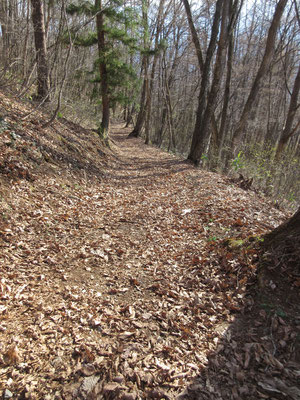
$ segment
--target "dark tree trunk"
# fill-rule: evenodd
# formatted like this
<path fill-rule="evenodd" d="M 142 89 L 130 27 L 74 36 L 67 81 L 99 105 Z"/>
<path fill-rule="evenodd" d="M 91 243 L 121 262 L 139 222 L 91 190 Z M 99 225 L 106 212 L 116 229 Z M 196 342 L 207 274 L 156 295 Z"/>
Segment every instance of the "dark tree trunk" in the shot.
<path fill-rule="evenodd" d="M 166 120 L 167 114 L 167 109 L 165 104 L 164 103 L 162 113 L 161 122 L 159 128 L 156 132 L 155 137 L 153 143 L 159 147 L 161 147 L 163 139 L 163 135 L 165 127 Z"/>
<path fill-rule="evenodd" d="M 224 52 L 226 48 L 228 31 L 227 31 L 228 5 L 230 4 L 226 1 L 217 0 L 211 37 L 207 52 L 202 74 L 200 93 L 195 127 L 193 135 L 191 147 L 188 159 L 198 166 L 207 143 L 209 129 L 214 110 L 214 106 L 216 101 L 224 64 Z M 214 76 L 210 91 L 207 96 L 209 88 L 209 75 L 214 52 L 216 48 L 222 11 L 223 11 L 222 20 L 222 26 L 214 71 Z M 199 55 L 198 57 L 199 65 L 201 67 Z"/>
<path fill-rule="evenodd" d="M 34 36 L 36 53 L 37 69 L 37 80 L 38 84 L 37 93 L 37 99 L 45 101 L 49 101 L 49 93 L 50 89 L 49 80 L 49 74 L 47 56 L 46 39 L 45 32 L 44 19 L 43 4 L 41 0 L 31 0 L 32 10 L 32 19 L 34 30 Z"/>
<path fill-rule="evenodd" d="M 0 4 L 0 20 L 2 37 L 1 38 L 0 44 L 2 44 L 1 48 L 4 61 L 4 67 L 6 68 L 8 65 L 10 60 L 9 59 L 9 44 L 8 22 L 8 6 L 7 1 L 1 1 Z"/>
<path fill-rule="evenodd" d="M 129 110 L 129 105 L 128 108 L 127 116 L 126 120 L 126 124 L 125 126 L 126 128 L 129 127 L 130 123 L 131 125 L 133 121 L 133 116 L 135 111 L 135 107 L 133 104 Z"/>
<path fill-rule="evenodd" d="M 298 211 L 287 221 L 279 226 L 275 229 L 266 235 L 264 239 L 265 245 L 268 247 L 277 247 L 281 245 L 287 240 L 292 241 L 298 240 L 299 242 L 300 236 L 300 206 Z M 300 252 L 300 246 L 299 249 Z"/>
<path fill-rule="evenodd" d="M 101 0 L 95 0 L 95 6 L 98 13 L 96 17 L 98 48 L 99 56 L 100 60 L 99 64 L 99 68 L 101 83 L 102 110 L 102 119 L 101 124 L 100 135 L 103 139 L 107 139 L 109 133 L 110 117 L 110 103 L 109 94 L 108 79 L 107 68 L 105 60 L 105 53 L 106 49 L 105 46 L 105 33 L 104 28 L 103 13 L 101 12 L 102 6 Z"/>
<path fill-rule="evenodd" d="M 230 96 L 230 90 L 232 71 L 233 52 L 234 44 L 234 39 L 232 34 L 229 40 L 228 52 L 227 61 L 227 71 L 225 84 L 224 97 L 223 106 L 221 116 L 221 120 L 219 133 L 216 139 L 215 148 L 216 146 L 218 160 L 222 160 L 222 153 L 225 152 L 224 145 L 226 137 L 226 130 L 228 126 L 228 114 L 227 116 L 228 111 Z"/>
<path fill-rule="evenodd" d="M 143 69 L 145 72 L 141 97 L 140 108 L 136 122 L 133 129 L 128 136 L 129 137 L 136 137 L 140 136 L 145 120 L 146 112 L 146 102 L 148 82 L 148 63 L 147 56 L 144 56 L 143 65 Z"/>
<path fill-rule="evenodd" d="M 300 273 L 300 206 L 298 211 L 287 221 L 279 226 L 271 232 L 265 235 L 263 244 L 263 248 L 270 258 L 277 261 L 271 264 L 280 264 L 279 266 L 286 268 L 288 265 L 294 268 L 299 268 L 295 271 L 296 275 Z"/>

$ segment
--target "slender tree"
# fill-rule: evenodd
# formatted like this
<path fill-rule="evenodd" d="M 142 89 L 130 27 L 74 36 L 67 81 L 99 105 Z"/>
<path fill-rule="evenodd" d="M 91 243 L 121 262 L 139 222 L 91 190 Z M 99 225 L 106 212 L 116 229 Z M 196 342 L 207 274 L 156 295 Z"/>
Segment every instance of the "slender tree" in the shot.
<path fill-rule="evenodd" d="M 99 56 L 99 67 L 101 88 L 102 108 L 102 119 L 100 129 L 100 134 L 103 139 L 107 139 L 109 131 L 110 119 L 110 108 L 109 89 L 107 67 L 105 58 L 106 48 L 105 37 L 104 16 L 102 8 L 102 0 L 95 0 L 96 23 L 97 29 L 97 41 Z"/>
<path fill-rule="evenodd" d="M 284 148 L 288 142 L 288 141 L 300 126 L 300 119 L 293 128 L 293 123 L 297 110 L 299 106 L 298 102 L 297 102 L 300 89 L 300 65 L 299 63 L 297 75 L 295 79 L 290 101 L 289 107 L 284 128 L 278 143 L 276 150 L 275 158 L 278 159 Z"/>
<path fill-rule="evenodd" d="M 294 128 L 293 125 L 294 120 L 298 107 L 299 109 L 298 99 L 300 88 L 300 62 L 299 62 L 297 75 L 294 82 L 293 89 L 291 95 L 289 107 L 286 119 L 284 128 L 282 132 L 276 149 L 275 158 L 278 159 L 289 140 L 294 134 L 300 125 L 300 118 Z M 294 5 L 295 9 L 296 17 L 298 24 L 299 29 L 300 27 L 300 18 L 299 13 L 298 6 L 296 1 L 294 1 Z"/>
<path fill-rule="evenodd" d="M 160 55 L 159 51 L 156 49 L 153 59 L 150 76 L 150 81 L 148 86 L 147 95 L 146 105 L 145 126 L 145 132 L 146 134 L 145 143 L 149 145 L 150 139 L 150 123 L 152 107 L 152 98 L 154 87 L 154 81 L 158 59 Z M 160 36 L 163 26 L 164 19 L 163 14 L 163 9 L 165 0 L 160 0 L 157 17 L 156 29 L 154 41 L 154 48 L 157 49 L 159 48 L 159 40 Z"/>
<path fill-rule="evenodd" d="M 199 66 L 202 71 L 201 85 L 195 126 L 190 151 L 187 159 L 198 165 L 206 146 L 209 133 L 210 124 L 216 101 L 216 95 L 219 87 L 223 69 L 224 59 L 224 52 L 227 46 L 229 1 L 218 0 L 216 4 L 214 17 L 209 45 L 207 50 L 204 65 L 199 40 L 192 20 L 188 1 L 184 0 L 184 3 L 193 40 L 196 50 Z M 210 89 L 209 90 L 210 74 L 212 68 L 213 58 L 217 44 L 220 26 L 220 21 L 222 21 L 221 26 L 221 31 L 219 40 L 219 44 L 214 71 L 214 78 Z"/>
<path fill-rule="evenodd" d="M 49 83 L 49 72 L 47 56 L 46 38 L 44 21 L 44 17 L 43 2 L 40 0 L 31 0 L 32 10 L 32 19 L 34 30 L 34 37 L 36 54 L 37 70 L 37 96 L 38 100 L 44 101 L 49 101 L 50 88 Z"/>
<path fill-rule="evenodd" d="M 134 129 L 130 132 L 129 137 L 138 137 L 140 134 L 143 128 L 146 116 L 147 108 L 147 102 L 149 98 L 149 55 L 147 51 L 150 49 L 149 33 L 148 14 L 149 4 L 149 0 L 142 0 L 142 14 L 143 36 L 143 44 L 144 50 L 142 58 L 141 71 L 141 76 L 143 76 L 143 81 L 141 94 L 140 107 L 136 122 L 134 126 Z"/>
<path fill-rule="evenodd" d="M 277 4 L 271 24 L 268 33 L 264 54 L 259 68 L 253 83 L 249 94 L 246 102 L 243 109 L 242 114 L 235 130 L 233 134 L 232 141 L 233 151 L 235 152 L 239 141 L 245 132 L 246 127 L 248 118 L 258 94 L 262 80 L 269 68 L 273 57 L 277 32 L 279 28 L 281 18 L 288 0 L 279 0 Z"/>

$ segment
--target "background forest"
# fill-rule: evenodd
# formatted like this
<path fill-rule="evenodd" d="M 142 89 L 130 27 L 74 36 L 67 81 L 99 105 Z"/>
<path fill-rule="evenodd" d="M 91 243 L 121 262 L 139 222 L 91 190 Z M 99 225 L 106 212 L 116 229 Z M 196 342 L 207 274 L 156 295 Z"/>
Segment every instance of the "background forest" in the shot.
<path fill-rule="evenodd" d="M 109 133 L 109 121 L 122 120 L 133 129 L 129 136 L 143 136 L 146 142 L 175 153 L 182 154 L 195 164 L 214 171 L 241 173 L 245 182 L 251 183 L 280 203 L 284 200 L 294 208 L 300 197 L 300 115 L 298 98 L 300 86 L 300 31 L 299 2 L 295 0 L 232 0 L 204 1 L 172 0 L 107 0 L 83 1 L 55 0 L 2 0 L 0 6 L 1 37 L 0 85 L 23 99 L 35 102 L 36 108 L 47 107 L 53 112 L 50 122 L 56 118 L 68 118 L 94 129 L 106 140 Z"/>

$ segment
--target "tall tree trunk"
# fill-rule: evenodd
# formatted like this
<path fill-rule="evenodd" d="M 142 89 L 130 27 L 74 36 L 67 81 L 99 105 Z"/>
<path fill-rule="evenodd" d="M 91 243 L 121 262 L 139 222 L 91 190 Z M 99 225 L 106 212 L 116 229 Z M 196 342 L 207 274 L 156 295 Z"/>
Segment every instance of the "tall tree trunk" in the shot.
<path fill-rule="evenodd" d="M 226 141 L 227 137 L 226 133 L 228 125 L 228 110 L 230 98 L 230 90 L 232 73 L 232 69 L 234 50 L 235 35 L 234 34 L 242 6 L 243 6 L 243 1 L 235 0 L 230 6 L 230 20 L 228 36 L 227 68 L 223 101 L 223 105 L 221 115 L 220 129 L 217 133 L 217 135 L 212 137 L 213 141 L 212 145 L 215 147 L 211 166 L 215 168 L 223 158 L 222 153 L 227 150 L 223 148 Z M 224 166 L 222 164 L 222 169 Z"/>
<path fill-rule="evenodd" d="M 227 63 L 227 70 L 225 86 L 223 106 L 221 116 L 221 121 L 219 133 L 218 137 L 216 139 L 216 146 L 218 150 L 218 155 L 220 159 L 222 156 L 222 148 L 225 141 L 226 128 L 228 124 L 227 114 L 228 110 L 230 94 L 230 90 L 232 71 L 233 50 L 234 44 L 234 39 L 232 34 L 229 40 Z"/>
<path fill-rule="evenodd" d="M 142 60 L 142 64 L 141 71 L 144 75 L 142 91 L 140 104 L 140 108 L 137 119 L 136 123 L 132 132 L 127 137 L 137 137 L 140 135 L 145 121 L 146 115 L 148 97 L 149 85 L 148 68 L 149 70 L 149 55 L 144 53 Z M 148 50 L 150 46 L 149 41 L 149 33 L 148 18 L 148 14 L 149 0 L 142 0 L 142 18 L 144 30 L 143 35 L 143 41 L 144 49 Z"/>
<path fill-rule="evenodd" d="M 167 121 L 168 125 L 169 137 L 168 151 L 172 150 L 176 150 L 175 136 L 174 131 L 173 110 L 171 96 L 169 84 L 170 79 L 170 75 L 168 80 L 167 75 L 167 68 L 165 64 L 164 90 L 163 90 L 165 101 L 166 113 Z"/>
<path fill-rule="evenodd" d="M 157 24 L 155 36 L 155 46 L 156 52 L 153 59 L 152 67 L 150 77 L 150 81 L 147 93 L 146 110 L 145 128 L 146 134 L 145 144 L 149 144 L 150 140 L 150 123 L 152 107 L 152 97 L 154 85 L 154 80 L 159 53 L 158 54 L 159 37 L 163 26 L 163 22 L 162 13 L 165 0 L 160 0 L 158 13 L 157 18 Z"/>
<path fill-rule="evenodd" d="M 145 144 L 149 144 L 150 140 L 150 126 L 151 108 L 152 104 L 151 93 L 151 89 L 148 78 L 147 80 L 146 93 L 145 113 Z"/>
<path fill-rule="evenodd" d="M 195 164 L 199 163 L 198 151 L 200 147 L 203 147 L 204 140 L 206 139 L 203 135 L 201 129 L 203 116 L 206 106 L 207 93 L 209 84 L 209 76 L 211 69 L 211 65 L 217 42 L 219 30 L 219 22 L 220 22 L 223 0 L 218 0 L 216 4 L 214 18 L 209 45 L 206 53 L 205 62 L 203 64 L 203 57 L 201 51 L 200 42 L 196 32 L 192 18 L 188 0 L 183 0 L 183 1 L 188 19 L 189 26 L 192 34 L 192 39 L 196 50 L 199 67 L 202 73 L 200 92 L 198 102 L 196 121 L 192 138 L 192 142 L 188 159 Z"/>
<path fill-rule="evenodd" d="M 162 78 L 162 86 L 167 87 L 169 92 L 175 77 L 175 71 L 180 61 L 180 57 L 178 55 L 179 51 L 180 33 L 179 28 L 176 33 L 175 40 L 175 50 L 173 60 L 170 70 L 171 71 L 167 71 L 165 56 L 165 51 L 161 61 L 163 66 L 164 72 Z M 161 121 L 158 128 L 155 133 L 154 138 L 154 143 L 160 147 L 161 147 L 163 139 L 163 133 L 165 128 L 165 124 L 167 120 L 168 107 L 165 94 L 163 89 L 159 91 L 164 93 L 163 97 L 164 99 L 163 107 L 161 115 Z M 173 145 L 175 142 L 173 139 Z"/>
<path fill-rule="evenodd" d="M 30 4 L 28 1 L 26 4 L 27 4 L 26 23 L 26 28 L 24 40 L 23 53 L 23 79 L 25 82 L 28 72 L 28 63 L 27 59 L 28 51 L 29 33 L 30 9 Z M 25 12 L 25 5 L 24 3 L 24 14 Z"/>
<path fill-rule="evenodd" d="M 276 151 L 275 158 L 278 159 L 284 148 L 290 138 L 295 132 L 300 124 L 300 120 L 292 130 L 293 123 L 296 112 L 298 108 L 297 102 L 300 89 L 300 65 L 299 63 L 297 76 L 296 76 L 290 101 L 288 113 L 286 119 L 285 126 L 281 135 Z"/>
<path fill-rule="evenodd" d="M 32 10 L 32 19 L 34 30 L 34 36 L 36 53 L 37 67 L 37 81 L 38 85 L 37 92 L 37 98 L 42 101 L 49 101 L 50 88 L 49 81 L 49 73 L 47 57 L 46 39 L 45 34 L 44 18 L 43 5 L 42 0 L 31 0 Z"/>
<path fill-rule="evenodd" d="M 228 1 L 217 0 L 211 38 L 206 57 L 203 69 L 199 99 L 199 103 L 197 113 L 195 129 L 193 135 L 192 143 L 188 159 L 196 165 L 200 163 L 201 157 L 207 144 L 211 119 L 214 112 L 214 107 L 216 103 L 218 90 L 219 90 L 221 79 L 224 68 L 224 55 L 228 40 L 228 23 L 229 5 Z M 219 29 L 221 15 L 222 13 L 222 19 L 220 36 L 214 71 L 212 84 L 210 90 L 209 89 L 209 74 L 215 47 L 216 47 Z M 209 90 L 206 102 L 205 100 L 207 90 Z"/>
<path fill-rule="evenodd" d="M 273 18 L 269 29 L 267 39 L 264 55 L 251 89 L 247 100 L 243 110 L 242 114 L 235 130 L 233 134 L 232 141 L 232 146 L 235 154 L 238 143 L 245 131 L 250 112 L 257 97 L 262 79 L 265 75 L 269 68 L 273 57 L 277 32 L 279 27 L 281 18 L 288 0 L 279 0 L 275 10 Z"/>
<path fill-rule="evenodd" d="M 133 105 L 135 104 L 131 105 L 131 108 L 128 104 L 128 111 L 127 116 L 126 123 L 125 127 L 129 127 L 129 126 L 132 122 L 133 121 L 133 117 L 135 110 L 135 105 Z"/>
<path fill-rule="evenodd" d="M 2 38 L 1 37 L 2 47 L 2 51 L 4 62 L 4 66 L 5 70 L 8 65 L 9 61 L 9 42 L 8 21 L 8 7 L 7 0 L 4 0 L 0 1 L 0 19 Z"/>
<path fill-rule="evenodd" d="M 145 121 L 146 111 L 147 94 L 148 86 L 148 56 L 144 54 L 142 64 L 142 70 L 144 74 L 143 84 L 140 103 L 140 108 L 134 128 L 127 137 L 136 137 L 140 136 Z"/>
<path fill-rule="evenodd" d="M 110 122 L 110 103 L 109 94 L 108 79 L 107 68 L 105 60 L 106 45 L 105 42 L 104 19 L 102 8 L 102 0 L 95 0 L 95 6 L 97 13 L 96 18 L 97 34 L 97 38 L 99 57 L 100 61 L 99 64 L 99 68 L 101 84 L 102 113 L 102 119 L 100 129 L 100 136 L 105 140 L 108 138 Z"/>
<path fill-rule="evenodd" d="M 199 66 L 202 72 L 204 68 L 204 64 L 202 52 L 199 38 L 194 24 L 190 7 L 188 0 L 182 0 L 184 5 L 188 21 L 189 27 L 191 34 L 193 43 L 195 48 Z"/>

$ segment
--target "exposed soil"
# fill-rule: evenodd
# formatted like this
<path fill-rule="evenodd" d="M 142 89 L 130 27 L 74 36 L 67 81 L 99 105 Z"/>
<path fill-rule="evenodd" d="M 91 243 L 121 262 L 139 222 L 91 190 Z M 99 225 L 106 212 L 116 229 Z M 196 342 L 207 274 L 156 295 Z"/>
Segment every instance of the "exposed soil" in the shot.
<path fill-rule="evenodd" d="M 257 244 L 265 232 L 272 229 L 288 217 L 288 213 L 274 208 L 268 200 L 252 191 L 246 191 L 232 183 L 225 177 L 195 168 L 176 157 L 144 144 L 141 139 L 127 139 L 128 131 L 120 125 L 113 126 L 110 149 L 105 148 L 95 133 L 65 120 L 57 121 L 50 127 L 44 129 L 39 126 L 46 120 L 42 112 L 29 115 L 30 107 L 0 93 L 0 105 L 7 117 L 0 122 L 0 269 L 0 394 L 6 399 L 210 399 L 300 399 L 300 331 L 299 278 L 291 271 L 283 280 L 281 273 L 272 275 L 272 270 L 257 279 L 259 246 L 250 241 L 253 235 Z M 241 245 L 228 246 L 229 238 L 240 239 Z"/>

